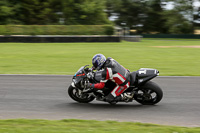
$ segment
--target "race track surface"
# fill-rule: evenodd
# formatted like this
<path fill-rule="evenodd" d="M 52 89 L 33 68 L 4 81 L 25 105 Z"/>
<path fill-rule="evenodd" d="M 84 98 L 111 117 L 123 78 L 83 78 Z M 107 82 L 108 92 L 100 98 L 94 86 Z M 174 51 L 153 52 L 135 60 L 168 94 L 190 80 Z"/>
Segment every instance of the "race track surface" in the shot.
<path fill-rule="evenodd" d="M 72 76 L 40 75 L 0 75 L 0 119 L 26 118 L 29 119 L 83 119 L 102 120 L 108 120 L 127 121 L 158 124 L 169 125 L 185 126 L 192 127 L 200 127 L 200 77 L 158 77 L 153 80 L 155 82 L 162 88 L 164 93 L 164 97 L 161 102 L 154 106 L 145 106 L 141 105 L 135 101 L 131 103 L 119 103 L 114 106 L 108 105 L 110 104 L 104 102 L 94 101 L 88 104 L 84 104 L 78 103 L 72 100 L 67 94 L 67 89 L 71 82 Z"/>

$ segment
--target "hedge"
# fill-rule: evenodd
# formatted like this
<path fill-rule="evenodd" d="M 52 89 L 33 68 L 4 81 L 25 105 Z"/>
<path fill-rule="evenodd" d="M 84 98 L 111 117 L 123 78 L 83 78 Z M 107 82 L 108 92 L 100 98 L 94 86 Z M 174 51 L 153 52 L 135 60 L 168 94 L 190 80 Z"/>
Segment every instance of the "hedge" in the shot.
<path fill-rule="evenodd" d="M 113 35 L 114 33 L 114 29 L 112 25 L 0 25 L 0 35 Z"/>

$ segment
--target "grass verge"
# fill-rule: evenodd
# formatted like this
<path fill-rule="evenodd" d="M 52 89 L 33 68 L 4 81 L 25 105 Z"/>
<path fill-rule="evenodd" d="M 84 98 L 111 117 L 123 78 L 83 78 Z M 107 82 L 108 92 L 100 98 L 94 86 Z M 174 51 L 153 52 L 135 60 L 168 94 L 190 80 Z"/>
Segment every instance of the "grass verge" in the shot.
<path fill-rule="evenodd" d="M 119 133 L 125 132 L 128 133 L 179 133 L 198 133 L 200 132 L 200 128 L 188 128 L 184 127 L 166 126 L 156 125 L 150 124 L 146 124 L 127 122 L 106 121 L 83 120 L 65 119 L 67 120 L 34 120 L 18 119 L 15 119 L 11 120 L 0 120 L 0 132 L 3 133 L 33 133 L 37 132 L 38 133 L 78 133 L 76 132 L 87 133 L 91 132 L 94 133 L 114 133 L 112 132 Z"/>
<path fill-rule="evenodd" d="M 82 65 L 91 64 L 91 60 L 93 56 L 98 53 L 102 53 L 107 57 L 112 57 L 125 67 L 131 71 L 135 71 L 141 68 L 155 68 L 160 71 L 160 75 L 165 76 L 200 76 L 200 70 L 199 72 L 200 62 L 200 48 L 194 48 L 172 47 L 165 48 L 153 47 L 151 46 L 187 46 L 200 45 L 199 41 L 184 40 L 174 41 L 152 40 L 147 40 L 143 39 L 142 42 L 131 42 L 109 43 L 0 43 L 0 74 L 56 74 L 71 75 L 75 73 Z"/>

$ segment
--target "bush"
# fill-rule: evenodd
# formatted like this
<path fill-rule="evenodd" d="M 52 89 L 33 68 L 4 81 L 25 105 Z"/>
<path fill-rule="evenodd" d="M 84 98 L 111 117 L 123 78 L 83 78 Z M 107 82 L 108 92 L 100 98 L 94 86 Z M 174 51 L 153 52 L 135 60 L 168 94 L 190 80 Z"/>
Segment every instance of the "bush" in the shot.
<path fill-rule="evenodd" d="M 104 26 L 106 36 L 107 35 L 113 35 L 114 33 L 114 27 L 110 26 Z"/>
<path fill-rule="evenodd" d="M 114 29 L 112 25 L 0 25 L 0 35 L 113 35 L 114 33 Z"/>

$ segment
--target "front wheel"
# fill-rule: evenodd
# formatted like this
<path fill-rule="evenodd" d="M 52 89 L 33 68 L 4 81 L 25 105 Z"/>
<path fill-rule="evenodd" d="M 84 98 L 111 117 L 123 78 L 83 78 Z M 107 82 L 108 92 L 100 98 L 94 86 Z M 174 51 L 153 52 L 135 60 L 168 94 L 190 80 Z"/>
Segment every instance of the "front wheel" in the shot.
<path fill-rule="evenodd" d="M 68 89 L 68 95 L 74 100 L 80 103 L 88 103 L 94 100 L 95 97 L 88 94 L 82 94 L 79 89 L 74 87 L 71 85 L 70 85 Z"/>
<path fill-rule="evenodd" d="M 138 88 L 138 90 L 135 97 L 135 100 L 140 103 L 144 105 L 153 105 L 159 102 L 160 102 L 161 98 L 162 100 L 163 94 L 163 93 L 160 87 L 155 83 L 151 81 L 148 82 L 142 86 Z"/>

